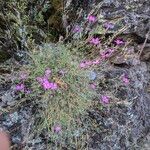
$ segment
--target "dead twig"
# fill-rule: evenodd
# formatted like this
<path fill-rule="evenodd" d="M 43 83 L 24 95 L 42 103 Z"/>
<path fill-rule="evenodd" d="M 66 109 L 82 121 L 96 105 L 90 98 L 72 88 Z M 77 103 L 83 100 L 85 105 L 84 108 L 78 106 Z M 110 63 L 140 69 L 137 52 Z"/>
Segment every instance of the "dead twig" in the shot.
<path fill-rule="evenodd" d="M 145 40 L 142 46 L 140 51 L 139 52 L 138 57 L 140 58 L 141 55 L 144 49 L 148 39 L 150 32 L 150 28 L 148 32 L 147 32 Z"/>

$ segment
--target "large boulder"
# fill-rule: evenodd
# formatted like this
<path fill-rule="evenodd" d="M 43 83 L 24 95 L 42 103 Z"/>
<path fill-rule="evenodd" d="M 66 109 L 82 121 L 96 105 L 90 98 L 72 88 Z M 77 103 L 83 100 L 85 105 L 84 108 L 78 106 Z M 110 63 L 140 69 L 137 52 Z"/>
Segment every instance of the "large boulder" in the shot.
<path fill-rule="evenodd" d="M 73 19 L 75 15 L 77 17 L 78 13 L 79 15 L 82 9 L 82 13 L 81 17 L 80 22 L 81 23 L 91 11 L 95 9 L 94 14 L 101 18 L 99 21 L 100 23 L 102 20 L 106 20 L 110 21 L 114 20 L 121 19 L 121 25 L 123 28 L 126 24 L 128 27 L 128 29 L 124 32 L 127 33 L 134 33 L 143 38 L 145 38 L 146 33 L 147 33 L 150 28 L 150 1 L 148 0 L 87 0 L 66 0 L 65 7 L 67 14 L 69 22 L 70 23 L 71 22 L 72 24 L 77 23 L 78 20 L 79 22 L 79 19 Z M 150 36 L 148 38 L 150 41 Z"/>

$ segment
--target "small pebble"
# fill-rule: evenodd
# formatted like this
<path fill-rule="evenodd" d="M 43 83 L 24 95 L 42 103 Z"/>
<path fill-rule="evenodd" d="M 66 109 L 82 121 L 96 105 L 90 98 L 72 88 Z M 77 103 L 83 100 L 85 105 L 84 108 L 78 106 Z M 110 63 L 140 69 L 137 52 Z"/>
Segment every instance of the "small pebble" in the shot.
<path fill-rule="evenodd" d="M 89 79 L 91 80 L 95 80 L 97 76 L 96 72 L 92 71 L 88 74 Z"/>

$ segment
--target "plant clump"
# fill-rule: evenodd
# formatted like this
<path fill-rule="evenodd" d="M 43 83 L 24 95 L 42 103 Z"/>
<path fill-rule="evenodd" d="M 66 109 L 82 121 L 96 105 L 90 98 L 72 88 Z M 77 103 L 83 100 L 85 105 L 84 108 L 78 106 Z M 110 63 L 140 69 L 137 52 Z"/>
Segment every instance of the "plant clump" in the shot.
<path fill-rule="evenodd" d="M 90 88 L 90 80 L 88 76 L 91 70 L 85 70 L 80 68 L 80 63 L 77 57 L 72 55 L 68 48 L 62 44 L 58 44 L 58 46 L 53 46 L 49 44 L 45 45 L 37 51 L 33 52 L 29 54 L 31 58 L 31 63 L 25 66 L 26 70 L 28 71 L 28 75 L 27 79 L 23 81 L 18 79 L 16 87 L 17 92 L 19 91 L 23 94 L 27 88 L 30 93 L 26 94 L 25 98 L 30 101 L 34 100 L 39 106 L 39 115 L 37 124 L 36 128 L 40 134 L 44 129 L 48 130 L 50 134 L 52 139 L 57 137 L 57 138 L 62 140 L 70 137 L 74 135 L 74 132 L 76 132 L 81 128 L 79 128 L 82 124 L 77 122 L 85 115 L 87 110 L 92 106 L 92 101 L 94 96 L 96 96 L 96 92 Z"/>

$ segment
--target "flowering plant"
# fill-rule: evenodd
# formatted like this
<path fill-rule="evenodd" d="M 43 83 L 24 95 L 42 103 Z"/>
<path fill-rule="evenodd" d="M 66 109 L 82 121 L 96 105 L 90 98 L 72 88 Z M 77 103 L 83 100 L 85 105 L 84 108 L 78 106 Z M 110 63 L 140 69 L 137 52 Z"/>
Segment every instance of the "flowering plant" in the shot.
<path fill-rule="evenodd" d="M 45 128 L 48 128 L 53 135 L 60 134 L 63 136 L 64 133 L 71 130 L 75 130 L 75 128 L 72 129 L 68 127 L 68 124 L 75 124 L 77 118 L 81 115 L 85 114 L 87 109 L 91 106 L 92 102 L 92 97 L 96 94 L 94 90 L 89 87 L 90 80 L 88 76 L 88 70 L 81 69 L 79 66 L 80 64 L 79 62 L 70 52 L 64 45 L 60 44 L 59 46 L 55 47 L 51 47 L 51 45 L 46 46 L 37 52 L 31 53 L 32 63 L 27 68 L 30 73 L 28 79 L 30 81 L 32 92 L 30 95 L 31 99 L 38 99 L 38 103 L 41 105 L 43 112 L 41 118 L 42 121 L 39 123 L 38 121 L 39 126 L 42 126 L 41 131 Z M 24 86 L 20 85 L 16 87 L 20 89 L 20 90 L 24 89 Z"/>

